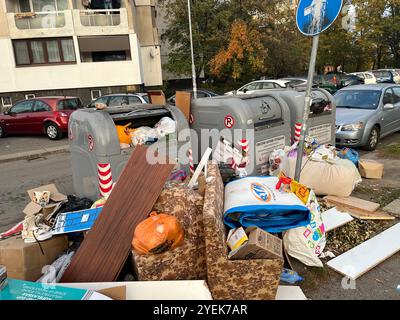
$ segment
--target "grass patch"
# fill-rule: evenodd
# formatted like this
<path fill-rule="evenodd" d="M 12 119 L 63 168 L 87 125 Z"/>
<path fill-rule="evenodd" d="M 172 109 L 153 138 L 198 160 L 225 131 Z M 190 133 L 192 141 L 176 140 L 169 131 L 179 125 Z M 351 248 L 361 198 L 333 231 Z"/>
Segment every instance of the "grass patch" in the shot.
<path fill-rule="evenodd" d="M 376 186 L 372 186 L 365 184 L 361 184 L 356 187 L 352 195 L 358 197 L 366 199 L 364 200 L 369 200 L 380 204 L 382 209 L 384 207 L 396 199 L 400 198 L 400 188 L 395 188 Z"/>
<path fill-rule="evenodd" d="M 399 157 L 400 159 L 400 143 L 393 143 L 391 144 L 386 146 L 379 149 L 378 151 L 381 156 L 392 157 Z"/>

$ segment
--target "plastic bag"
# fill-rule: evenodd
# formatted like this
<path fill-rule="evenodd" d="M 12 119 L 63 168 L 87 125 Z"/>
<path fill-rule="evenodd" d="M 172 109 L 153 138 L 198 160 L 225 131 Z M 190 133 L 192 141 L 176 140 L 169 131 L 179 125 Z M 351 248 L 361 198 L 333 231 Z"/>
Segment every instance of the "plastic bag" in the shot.
<path fill-rule="evenodd" d="M 359 158 L 359 153 L 353 149 L 349 148 L 343 148 L 338 154 L 338 156 L 342 159 L 347 159 L 353 162 L 354 164 L 354 165 L 358 166 Z"/>
<path fill-rule="evenodd" d="M 334 146 L 322 145 L 312 152 L 310 158 L 314 161 L 333 163 L 339 159 L 337 155 L 336 149 Z"/>
<path fill-rule="evenodd" d="M 311 190 L 307 205 L 311 213 L 311 220 L 309 225 L 288 230 L 284 235 L 283 242 L 285 249 L 289 255 L 297 259 L 308 266 L 323 267 L 321 260 L 318 257 L 323 251 L 326 245 L 325 228 L 321 215 L 319 205 L 315 193 Z"/>
<path fill-rule="evenodd" d="M 176 129 L 176 122 L 172 119 L 168 117 L 163 117 L 154 127 L 159 137 L 163 137 L 169 134 L 175 133 Z"/>
<path fill-rule="evenodd" d="M 148 127 L 141 127 L 134 131 L 135 132 L 130 133 L 131 137 L 132 143 L 134 146 L 141 145 L 145 144 L 149 142 L 155 142 L 159 137 L 155 129 Z"/>
<path fill-rule="evenodd" d="M 287 168 L 288 163 L 287 162 L 287 156 L 284 150 L 280 149 L 276 150 L 275 150 L 270 154 L 269 159 L 269 174 L 272 176 L 276 176 L 280 173 L 279 172 Z"/>

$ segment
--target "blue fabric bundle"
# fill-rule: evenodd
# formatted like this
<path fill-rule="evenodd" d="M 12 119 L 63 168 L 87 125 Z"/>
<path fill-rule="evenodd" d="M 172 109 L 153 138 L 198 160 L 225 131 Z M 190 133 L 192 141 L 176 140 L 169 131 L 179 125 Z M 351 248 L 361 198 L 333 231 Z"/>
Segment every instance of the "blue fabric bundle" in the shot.
<path fill-rule="evenodd" d="M 224 223 L 231 228 L 256 226 L 270 233 L 276 233 L 302 226 L 306 226 L 310 223 L 311 217 L 310 211 L 295 194 L 278 191 L 275 187 L 278 182 L 278 177 L 247 177 L 227 184 L 225 190 L 224 219 Z"/>

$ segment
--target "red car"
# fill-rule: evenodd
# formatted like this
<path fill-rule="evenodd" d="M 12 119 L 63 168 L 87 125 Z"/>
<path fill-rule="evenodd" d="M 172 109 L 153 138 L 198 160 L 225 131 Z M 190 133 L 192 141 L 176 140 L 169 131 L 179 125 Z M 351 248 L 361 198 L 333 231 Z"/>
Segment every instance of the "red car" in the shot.
<path fill-rule="evenodd" d="M 6 135 L 21 134 L 46 134 L 50 140 L 54 140 L 62 138 L 63 134 L 68 132 L 68 123 L 70 114 L 74 111 L 84 106 L 78 97 L 44 97 L 24 100 L 18 102 L 6 112 L 0 115 L 0 138 Z"/>

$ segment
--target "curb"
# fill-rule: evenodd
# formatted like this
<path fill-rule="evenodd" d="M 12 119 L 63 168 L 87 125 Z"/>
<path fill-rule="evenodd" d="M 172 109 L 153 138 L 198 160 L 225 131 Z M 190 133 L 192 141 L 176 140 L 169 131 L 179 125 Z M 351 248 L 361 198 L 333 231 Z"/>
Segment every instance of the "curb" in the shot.
<path fill-rule="evenodd" d="M 68 153 L 69 151 L 69 145 L 64 146 L 39 149 L 25 152 L 15 153 L 3 156 L 0 156 L 0 163 L 8 162 L 18 160 L 22 160 L 27 159 L 27 160 L 38 157 L 48 155 L 60 153 Z"/>

